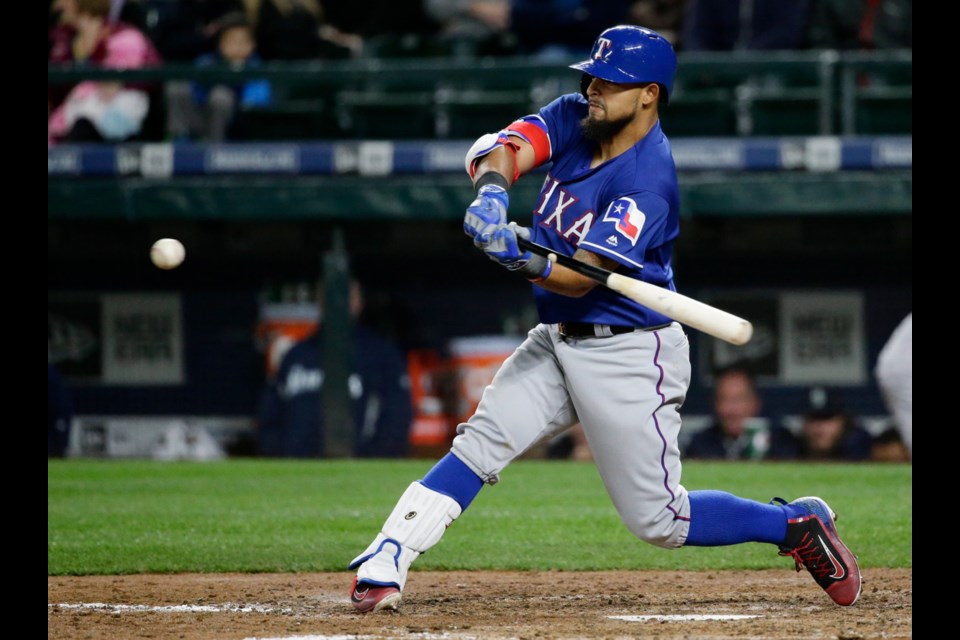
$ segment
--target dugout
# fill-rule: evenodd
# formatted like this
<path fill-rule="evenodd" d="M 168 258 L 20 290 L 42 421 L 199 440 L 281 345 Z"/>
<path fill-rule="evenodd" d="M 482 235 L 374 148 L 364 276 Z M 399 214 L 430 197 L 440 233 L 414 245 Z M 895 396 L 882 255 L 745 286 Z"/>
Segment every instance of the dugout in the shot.
<path fill-rule="evenodd" d="M 284 130 L 257 125 L 258 139 L 213 146 L 196 143 L 51 148 L 48 152 L 48 335 L 85 356 L 69 372 L 78 416 L 193 416 L 241 430 L 252 413 L 265 370 L 254 332 L 261 305 L 314 281 L 339 229 L 353 270 L 368 288 L 368 318 L 410 349 L 438 346 L 458 337 L 522 330 L 531 319 L 528 285 L 476 256 L 461 230 L 462 211 L 473 195 L 461 170 L 470 122 L 454 118 L 438 129 L 436 113 L 483 115 L 485 127 L 498 112 L 484 102 L 484 83 L 502 76 L 502 65 L 514 64 L 517 78 L 541 91 L 561 86 L 528 63 L 502 61 L 480 66 L 462 93 L 445 89 L 465 73 L 461 63 L 357 63 L 267 66 L 272 81 L 303 87 L 277 108 Z M 677 285 L 685 293 L 764 321 L 767 339 L 776 340 L 790 317 L 799 343 L 835 356 L 824 383 L 846 383 L 851 410 L 865 416 L 886 413 L 870 372 L 883 341 L 912 306 L 912 152 L 908 53 L 894 52 L 887 61 L 798 51 L 782 61 L 785 82 L 802 93 L 781 92 L 779 101 L 806 114 L 775 125 L 775 115 L 761 115 L 761 96 L 751 104 L 764 135 L 739 135 L 736 120 L 718 110 L 758 68 L 745 64 L 737 77 L 727 77 L 730 58 L 680 60 L 689 70 L 670 106 L 678 134 L 672 139 L 680 173 L 684 219 L 676 259 Z M 147 381 L 127 378 L 121 365 L 107 372 L 101 352 L 108 336 L 103 313 L 130 304 L 157 304 L 179 318 L 179 358 Z M 787 361 L 786 347 L 758 341 L 747 353 L 765 369 L 759 380 L 767 406 L 787 415 L 803 411 L 808 384 L 818 382 L 816 371 Z M 423 118 L 415 140 L 384 139 L 384 131 L 358 130 L 363 108 L 388 93 Z M 720 360 L 738 356 L 716 346 L 712 339 L 692 331 L 694 377 L 685 409 L 691 416 L 709 413 L 710 368 Z M 187 246 L 187 262 L 174 271 L 160 272 L 147 259 L 150 244 L 159 237 L 179 237 Z M 890 71 L 891 82 L 869 88 L 846 84 L 859 64 Z M 487 87 L 488 98 L 514 115 L 522 101 L 538 98 L 511 86 L 495 94 Z M 211 81 L 234 72 L 173 68 L 129 71 L 159 79 L 202 74 Z M 518 214 L 532 205 L 540 182 L 532 175 L 516 186 L 510 200 Z M 79 72 L 113 77 L 128 72 L 50 69 L 49 82 L 75 78 Z M 325 130 L 291 124 L 294 112 L 311 117 Z M 153 328 L 141 326 L 139 348 L 149 350 Z M 394 84 L 403 80 L 407 91 L 423 94 L 406 102 Z M 335 84 L 350 94 L 323 94 L 323 86 Z M 342 128 L 340 113 L 354 116 L 352 128 Z M 323 109 L 309 109 L 309 101 L 323 101 Z M 712 125 L 701 115 L 721 113 Z M 816 318 L 801 312 L 822 309 Z M 249 115 L 270 120 L 269 112 Z"/>

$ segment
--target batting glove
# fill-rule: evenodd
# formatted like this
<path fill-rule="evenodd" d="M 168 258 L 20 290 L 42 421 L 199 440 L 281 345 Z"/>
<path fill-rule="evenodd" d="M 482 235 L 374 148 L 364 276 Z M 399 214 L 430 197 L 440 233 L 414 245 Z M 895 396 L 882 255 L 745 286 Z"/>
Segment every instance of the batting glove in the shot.
<path fill-rule="evenodd" d="M 493 184 L 486 184 L 479 189 L 477 197 L 467 209 L 464 219 L 464 232 L 473 239 L 476 246 L 480 247 L 480 236 L 485 235 L 491 235 L 495 228 L 507 223 L 507 209 L 509 205 L 509 199 L 506 189 L 499 185 Z"/>
<path fill-rule="evenodd" d="M 529 251 L 524 251 L 519 248 L 517 240 L 518 236 L 528 240 L 531 235 L 530 230 L 515 223 L 504 225 L 498 225 L 489 235 L 483 234 L 478 239 L 478 245 L 490 259 L 500 264 L 509 270 L 519 273 L 528 279 L 536 282 L 547 278 L 552 270 L 552 263 L 544 257 Z"/>

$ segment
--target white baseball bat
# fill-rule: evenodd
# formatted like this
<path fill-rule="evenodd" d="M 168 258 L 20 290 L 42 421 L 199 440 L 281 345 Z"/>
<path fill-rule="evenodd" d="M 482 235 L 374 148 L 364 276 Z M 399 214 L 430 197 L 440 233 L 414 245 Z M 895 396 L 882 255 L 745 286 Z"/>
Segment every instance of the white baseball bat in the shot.
<path fill-rule="evenodd" d="M 549 248 L 518 237 L 518 244 L 522 248 L 554 260 L 563 266 L 603 284 L 618 293 L 676 321 L 735 345 L 744 345 L 752 338 L 753 326 L 749 321 L 676 292 L 594 266 L 557 253 Z"/>

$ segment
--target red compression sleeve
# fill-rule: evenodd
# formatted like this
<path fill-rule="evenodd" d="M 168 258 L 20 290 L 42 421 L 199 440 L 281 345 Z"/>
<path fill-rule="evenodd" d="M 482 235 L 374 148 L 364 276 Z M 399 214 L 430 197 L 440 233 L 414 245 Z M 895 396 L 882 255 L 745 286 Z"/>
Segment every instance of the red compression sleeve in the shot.
<path fill-rule="evenodd" d="M 539 166 L 551 158 L 551 148 L 549 138 L 545 130 L 540 126 L 529 121 L 523 120 L 517 120 L 507 127 L 505 131 L 510 132 L 514 132 L 531 144 L 535 153 L 535 158 L 534 167 Z"/>

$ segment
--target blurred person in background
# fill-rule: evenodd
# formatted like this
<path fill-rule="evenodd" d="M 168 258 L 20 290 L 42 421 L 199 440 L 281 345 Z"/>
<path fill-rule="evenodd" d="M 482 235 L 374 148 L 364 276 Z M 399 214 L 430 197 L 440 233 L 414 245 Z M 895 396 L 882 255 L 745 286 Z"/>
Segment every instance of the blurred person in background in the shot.
<path fill-rule="evenodd" d="M 549 459 L 568 459 L 578 461 L 586 461 L 594 459 L 581 424 L 579 423 L 548 441 L 545 456 Z"/>
<path fill-rule="evenodd" d="M 350 285 L 349 303 L 353 324 L 354 371 L 349 380 L 355 423 L 354 454 L 358 457 L 394 458 L 406 456 L 409 450 L 409 430 L 414 415 L 405 355 L 393 342 L 358 320 L 364 310 L 364 296 L 360 283 L 354 279 Z M 269 379 L 259 401 L 257 421 L 258 450 L 261 455 L 273 457 L 321 457 L 325 456 L 324 413 L 322 403 L 324 377 L 323 368 L 323 321 L 315 332 L 292 346 L 282 358 L 276 374 Z"/>
<path fill-rule="evenodd" d="M 912 311 L 900 323 L 892 333 L 881 350 L 874 370 L 874 374 L 880 387 L 885 404 L 892 415 L 902 441 L 910 457 L 912 457 Z"/>
<path fill-rule="evenodd" d="M 629 22 L 656 30 L 669 40 L 674 47 L 678 51 L 683 49 L 682 32 L 684 18 L 689 0 L 635 0 L 630 4 L 629 15 Z"/>
<path fill-rule="evenodd" d="M 58 369 L 54 364 L 48 361 L 48 458 L 61 458 L 65 456 L 68 448 L 70 436 L 73 411 L 71 394 L 68 385 Z"/>
<path fill-rule="evenodd" d="M 718 371 L 714 377 L 714 395 L 713 404 L 714 422 L 708 427 L 694 434 L 686 447 L 686 456 L 690 458 L 735 460 L 744 459 L 755 459 L 763 456 L 768 448 L 767 433 L 755 428 L 762 406 L 762 401 L 757 391 L 754 376 L 745 365 L 733 364 Z"/>
<path fill-rule="evenodd" d="M 425 4 L 428 0 L 368 0 L 364 2 L 348 2 L 328 0 L 324 7 L 327 21 L 342 32 L 359 35 L 363 43 L 363 55 L 369 57 L 383 57 L 400 56 L 415 57 L 442 53 L 433 43 L 439 34 L 440 25 L 427 11 Z"/>
<path fill-rule="evenodd" d="M 519 53 L 547 60 L 575 57 L 586 57 L 590 52 L 590 41 L 585 41 L 584 34 L 599 32 L 609 25 L 629 22 L 630 0 L 512 0 L 511 29 L 517 37 Z"/>
<path fill-rule="evenodd" d="M 48 84 L 48 146 L 64 141 L 77 142 L 117 142 L 131 139 L 141 134 L 154 96 L 154 86 L 135 84 L 125 84 L 114 81 L 83 81 L 69 88 Z M 88 65 L 117 69 L 136 68 L 161 63 L 161 58 L 149 39 L 133 26 L 110 20 L 111 0 L 57 0 L 53 7 L 61 14 L 58 23 L 50 32 L 49 63 Z"/>
<path fill-rule="evenodd" d="M 810 392 L 809 406 L 804 415 L 797 443 L 799 458 L 805 460 L 841 460 L 854 461 L 865 460 L 870 457 L 873 439 L 870 433 L 859 424 L 856 418 L 846 407 L 838 391 L 815 386 Z"/>
<path fill-rule="evenodd" d="M 175 141 L 192 139 L 198 137 L 206 141 L 219 142 L 227 139 L 230 126 L 234 123 L 238 107 L 262 106 L 271 103 L 272 92 L 270 83 L 265 80 L 249 80 L 234 86 L 220 84 L 209 86 L 198 83 L 171 81 L 166 85 L 168 136 Z M 218 23 L 217 49 L 215 53 L 200 56 L 194 63 L 198 66 L 229 66 L 232 70 L 259 67 L 260 59 L 256 52 L 256 44 L 252 27 L 242 11 L 222 17 Z"/>
<path fill-rule="evenodd" d="M 683 22 L 682 40 L 686 51 L 792 50 L 805 48 L 810 4 L 810 0 L 690 0 Z"/>
<path fill-rule="evenodd" d="M 216 49 L 218 22 L 223 16 L 243 10 L 242 0 L 137 0 L 142 8 L 144 30 L 166 62 L 190 62 L 205 54 L 213 53 Z"/>
<path fill-rule="evenodd" d="M 808 26 L 808 39 L 811 47 L 820 49 L 863 50 L 912 48 L 912 0 L 812 0 L 812 8 Z"/>
<path fill-rule="evenodd" d="M 242 0 L 248 18 L 254 27 L 260 55 L 267 60 L 339 59 L 358 56 L 363 50 L 363 40 L 358 34 L 344 32 L 329 20 L 323 4 L 318 0 Z M 363 8 L 366 3 L 354 3 Z"/>
<path fill-rule="evenodd" d="M 424 8 L 428 16 L 437 22 L 439 26 L 438 39 L 449 44 L 454 54 L 467 56 L 482 55 L 488 52 L 505 54 L 511 52 L 516 46 L 515 38 L 510 29 L 511 0 L 425 0 Z"/>
<path fill-rule="evenodd" d="M 870 460 L 880 462 L 910 462 L 911 458 L 908 450 L 902 439 L 899 431 L 896 426 L 891 426 L 883 431 L 873 439 L 871 450 Z"/>

